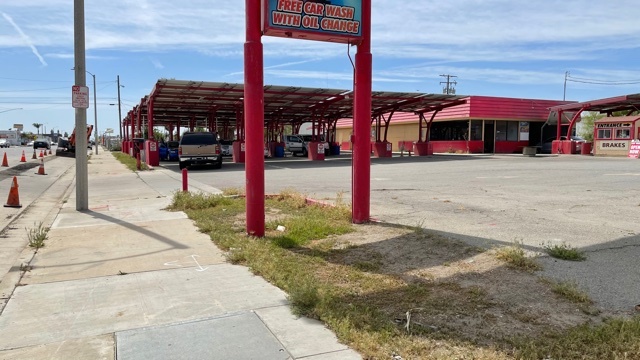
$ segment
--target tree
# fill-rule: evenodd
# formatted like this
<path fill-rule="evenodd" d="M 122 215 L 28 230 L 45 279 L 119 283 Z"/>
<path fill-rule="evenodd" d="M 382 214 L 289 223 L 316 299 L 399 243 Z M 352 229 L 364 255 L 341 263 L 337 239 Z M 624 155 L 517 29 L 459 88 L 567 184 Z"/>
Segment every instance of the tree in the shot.
<path fill-rule="evenodd" d="M 38 136 L 39 135 L 39 131 L 40 127 L 44 124 L 40 123 L 35 123 L 31 124 L 37 129 Z"/>
<path fill-rule="evenodd" d="M 165 140 L 166 140 L 164 131 L 154 128 L 153 131 L 154 139 L 159 142 L 165 142 Z"/>
<path fill-rule="evenodd" d="M 580 124 L 581 124 L 580 128 L 579 135 L 580 136 L 589 142 L 593 142 L 594 121 L 601 119 L 606 115 L 595 112 L 586 112 L 582 114 Z"/>

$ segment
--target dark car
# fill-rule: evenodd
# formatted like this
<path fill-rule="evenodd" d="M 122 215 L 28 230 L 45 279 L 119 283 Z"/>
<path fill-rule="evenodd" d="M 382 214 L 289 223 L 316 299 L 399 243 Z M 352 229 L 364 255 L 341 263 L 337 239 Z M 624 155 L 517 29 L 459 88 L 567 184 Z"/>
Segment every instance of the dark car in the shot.
<path fill-rule="evenodd" d="M 51 146 L 49 141 L 47 140 L 35 140 L 33 144 L 33 148 L 36 149 L 50 149 Z"/>

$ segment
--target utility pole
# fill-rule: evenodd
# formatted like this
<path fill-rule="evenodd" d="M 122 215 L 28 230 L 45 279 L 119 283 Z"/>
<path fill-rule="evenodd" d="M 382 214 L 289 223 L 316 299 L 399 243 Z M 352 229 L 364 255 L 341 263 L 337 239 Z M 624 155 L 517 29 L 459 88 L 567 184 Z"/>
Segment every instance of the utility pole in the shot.
<path fill-rule="evenodd" d="M 456 93 L 455 87 L 454 87 L 457 83 L 455 80 L 451 81 L 452 78 L 456 78 L 457 76 L 446 74 L 440 75 L 442 77 L 446 77 L 446 82 L 440 82 L 440 84 L 446 84 L 446 87 L 443 88 L 443 94 L 447 94 L 447 95 Z"/>
<path fill-rule="evenodd" d="M 121 119 L 122 121 L 121 110 L 121 105 L 120 90 L 120 86 L 119 75 L 117 75 L 117 79 L 118 99 L 118 109 L 119 129 L 119 133 L 121 143 L 123 139 L 122 136 L 122 124 Z"/>
<path fill-rule="evenodd" d="M 566 98 L 566 92 L 567 78 L 569 77 L 570 73 L 571 72 L 567 71 L 565 73 L 564 83 L 563 100 L 564 102 Z"/>
<path fill-rule="evenodd" d="M 75 108 L 76 153 L 76 211 L 88 210 L 88 184 L 87 147 L 87 124 L 86 120 L 87 116 L 86 108 Z M 74 0 L 74 37 L 75 85 L 83 87 L 86 87 L 85 58 L 85 23 L 84 0 Z"/>

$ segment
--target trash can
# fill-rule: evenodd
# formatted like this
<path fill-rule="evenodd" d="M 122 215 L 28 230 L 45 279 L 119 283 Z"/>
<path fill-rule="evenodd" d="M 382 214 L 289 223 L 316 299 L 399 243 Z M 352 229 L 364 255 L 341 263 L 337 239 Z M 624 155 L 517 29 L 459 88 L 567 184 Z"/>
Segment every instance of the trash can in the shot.
<path fill-rule="evenodd" d="M 586 142 L 581 144 L 581 155 L 591 155 L 592 147 L 593 143 L 591 142 Z"/>
<path fill-rule="evenodd" d="M 333 155 L 340 155 L 340 145 L 335 143 L 330 146 L 330 154 Z"/>
<path fill-rule="evenodd" d="M 280 158 L 285 156 L 284 150 L 284 146 L 280 145 L 275 145 L 274 150 L 274 157 L 276 157 Z"/>

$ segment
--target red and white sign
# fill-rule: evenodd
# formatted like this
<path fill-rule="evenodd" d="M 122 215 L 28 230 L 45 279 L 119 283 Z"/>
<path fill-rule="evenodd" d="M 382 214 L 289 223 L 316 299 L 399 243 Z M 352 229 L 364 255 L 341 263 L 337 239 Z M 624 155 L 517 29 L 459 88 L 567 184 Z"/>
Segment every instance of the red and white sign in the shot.
<path fill-rule="evenodd" d="M 629 150 L 628 157 L 637 159 L 640 158 L 640 141 L 638 141 L 634 140 L 633 142 L 632 140 Z"/>
<path fill-rule="evenodd" d="M 89 106 L 89 88 L 86 86 L 72 85 L 72 108 L 78 108 L 87 109 Z"/>

